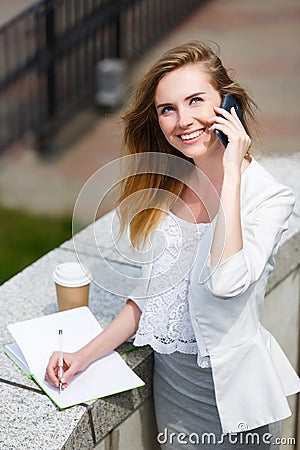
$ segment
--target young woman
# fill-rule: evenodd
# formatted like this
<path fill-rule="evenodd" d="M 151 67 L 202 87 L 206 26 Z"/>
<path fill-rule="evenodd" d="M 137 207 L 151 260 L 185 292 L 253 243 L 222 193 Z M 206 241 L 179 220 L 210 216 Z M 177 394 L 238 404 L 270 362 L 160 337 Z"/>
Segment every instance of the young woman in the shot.
<path fill-rule="evenodd" d="M 154 395 L 158 432 L 164 434 L 164 449 L 195 448 L 198 435 L 199 448 L 243 449 L 248 448 L 276 449 L 275 440 L 280 434 L 280 421 L 291 414 L 286 397 L 299 391 L 300 383 L 297 375 L 272 335 L 259 322 L 268 277 L 274 266 L 274 259 L 282 233 L 286 229 L 295 201 L 290 189 L 280 184 L 250 156 L 251 134 L 254 123 L 254 103 L 243 88 L 232 79 L 211 47 L 202 42 L 193 42 L 171 49 L 156 62 L 145 75 L 136 91 L 134 103 L 124 116 L 125 126 L 124 141 L 127 155 L 132 155 L 130 171 L 123 184 L 122 194 L 118 204 L 123 231 L 129 227 L 132 244 L 142 250 L 151 237 L 151 261 L 143 266 L 143 278 L 120 313 L 102 333 L 78 352 L 64 355 L 65 370 L 63 383 L 65 387 L 73 376 L 135 334 L 135 345 L 151 345 L 154 350 Z M 231 94 L 244 112 L 241 122 L 233 107 L 229 112 L 219 107 L 225 94 Z M 50 359 L 45 378 L 54 385 L 59 385 L 57 373 L 58 356 L 55 352 Z M 214 130 L 222 131 L 228 137 L 228 146 L 224 148 Z M 249 433 L 257 436 L 254 441 L 249 438 Z M 210 438 L 202 440 L 205 434 L 210 433 Z"/>

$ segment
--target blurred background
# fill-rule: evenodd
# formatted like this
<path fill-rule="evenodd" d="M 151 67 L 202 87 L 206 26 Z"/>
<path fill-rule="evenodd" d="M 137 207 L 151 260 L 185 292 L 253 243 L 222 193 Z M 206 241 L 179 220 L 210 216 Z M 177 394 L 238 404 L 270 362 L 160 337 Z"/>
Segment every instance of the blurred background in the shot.
<path fill-rule="evenodd" d="M 300 0 L 47 0 L 36 2 L 25 0 L 0 0 L 0 284 L 41 256 L 71 236 L 72 211 L 81 188 L 93 173 L 120 155 L 122 143 L 122 111 L 137 80 L 152 61 L 172 46 L 194 39 L 217 42 L 220 46 L 222 60 L 226 68 L 235 68 L 236 77 L 249 91 L 259 106 L 260 139 L 255 145 L 257 158 L 264 156 L 272 159 L 287 154 L 299 165 L 300 119 L 299 105 L 300 101 L 300 57 L 298 48 L 300 40 Z M 84 207 L 79 222 L 78 227 L 86 225 Z M 108 211 L 114 204 L 107 204 Z"/>

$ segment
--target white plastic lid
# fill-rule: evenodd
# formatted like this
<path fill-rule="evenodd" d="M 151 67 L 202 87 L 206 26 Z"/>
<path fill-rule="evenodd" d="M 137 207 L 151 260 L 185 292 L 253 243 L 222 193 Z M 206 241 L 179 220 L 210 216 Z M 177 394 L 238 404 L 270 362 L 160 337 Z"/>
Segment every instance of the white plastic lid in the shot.
<path fill-rule="evenodd" d="M 90 283 L 91 279 L 90 275 L 85 271 L 79 263 L 75 262 L 66 262 L 68 263 L 63 263 L 57 266 L 53 273 L 53 281 L 58 284 L 62 286 L 69 287 L 80 287 L 86 285 Z"/>

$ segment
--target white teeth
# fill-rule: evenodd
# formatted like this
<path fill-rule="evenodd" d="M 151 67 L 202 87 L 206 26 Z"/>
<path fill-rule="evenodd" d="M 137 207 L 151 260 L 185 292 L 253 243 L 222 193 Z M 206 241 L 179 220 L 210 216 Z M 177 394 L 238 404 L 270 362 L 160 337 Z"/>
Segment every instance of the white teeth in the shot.
<path fill-rule="evenodd" d="M 192 139 L 198 137 L 202 134 L 204 133 L 205 129 L 201 129 L 203 130 L 199 130 L 189 134 L 180 135 L 181 139 L 183 140 L 187 140 Z"/>

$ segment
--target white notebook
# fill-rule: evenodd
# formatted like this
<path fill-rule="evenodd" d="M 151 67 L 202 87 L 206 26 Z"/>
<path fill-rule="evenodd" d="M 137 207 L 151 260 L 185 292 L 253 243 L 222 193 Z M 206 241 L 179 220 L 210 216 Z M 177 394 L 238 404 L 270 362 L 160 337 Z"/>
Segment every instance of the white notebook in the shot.
<path fill-rule="evenodd" d="M 83 346 L 100 333 L 103 330 L 87 306 L 8 325 L 8 328 L 16 342 L 4 345 L 4 351 L 19 367 L 28 377 L 33 378 L 50 399 L 61 409 L 92 400 L 139 387 L 145 384 L 128 366 L 120 355 L 114 351 L 92 363 L 84 372 L 74 377 L 66 389 L 61 391 L 44 380 L 45 372 L 51 353 L 59 348 L 58 331 L 63 329 L 63 352 L 74 352 Z"/>

